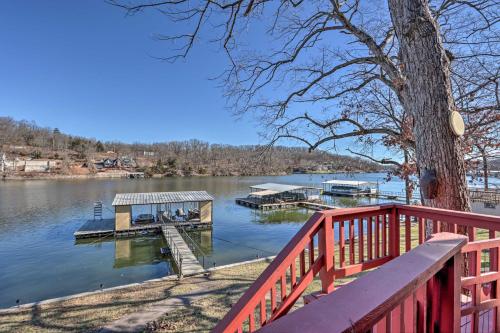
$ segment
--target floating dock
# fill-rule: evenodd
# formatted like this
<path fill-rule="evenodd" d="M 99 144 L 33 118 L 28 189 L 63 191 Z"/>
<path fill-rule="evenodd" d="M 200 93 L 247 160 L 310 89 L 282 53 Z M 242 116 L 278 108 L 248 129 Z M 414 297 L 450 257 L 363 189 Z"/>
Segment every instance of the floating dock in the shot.
<path fill-rule="evenodd" d="M 171 251 L 172 256 L 179 270 L 179 276 L 187 276 L 196 274 L 204 272 L 204 268 L 200 264 L 198 260 L 191 250 L 174 225 L 167 225 L 163 224 L 161 228 L 163 234 Z"/>
<path fill-rule="evenodd" d="M 281 209 L 294 208 L 298 208 L 300 207 L 315 210 L 323 210 L 334 209 L 338 207 L 330 205 L 324 204 L 320 202 L 314 201 L 298 201 L 292 202 L 270 203 L 262 203 L 256 202 L 248 198 L 237 198 L 236 203 L 240 205 L 255 209 L 266 210 Z"/>
<path fill-rule="evenodd" d="M 98 238 L 111 236 L 122 237 L 126 237 L 135 235 L 152 234 L 158 234 L 161 230 L 161 223 L 155 223 L 140 225 L 132 225 L 129 229 L 115 230 L 115 219 L 97 219 L 95 220 L 89 220 L 82 225 L 74 234 L 75 239 L 92 238 Z"/>

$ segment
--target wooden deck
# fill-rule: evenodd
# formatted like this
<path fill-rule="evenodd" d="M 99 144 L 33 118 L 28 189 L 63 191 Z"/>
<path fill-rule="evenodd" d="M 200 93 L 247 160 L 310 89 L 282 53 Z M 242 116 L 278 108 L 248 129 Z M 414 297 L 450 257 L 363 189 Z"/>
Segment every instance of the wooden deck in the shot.
<path fill-rule="evenodd" d="M 333 209 L 339 208 L 334 206 L 321 203 L 311 202 L 301 202 L 300 204 L 299 202 L 299 207 L 303 207 L 309 209 L 319 211 Z"/>
<path fill-rule="evenodd" d="M 76 239 L 82 238 L 99 237 L 103 237 L 111 235 L 114 235 L 114 227 L 115 223 L 114 219 L 97 219 L 95 220 L 89 220 L 82 225 L 74 234 Z"/>
<path fill-rule="evenodd" d="M 97 219 L 95 220 L 89 220 L 85 223 L 73 234 L 76 239 L 89 238 L 95 238 L 113 236 L 120 237 L 137 235 L 146 233 L 149 234 L 155 234 L 160 232 L 161 225 L 159 223 L 155 223 L 140 225 L 133 225 L 130 229 L 117 231 L 115 229 L 115 219 Z"/>
<path fill-rule="evenodd" d="M 109 237 L 107 236 L 125 237 L 146 234 L 157 234 L 161 232 L 162 223 L 154 223 L 133 225 L 130 229 L 115 231 L 115 219 L 96 219 L 87 221 L 73 234 L 76 239 L 92 238 Z M 188 230 L 206 230 L 212 227 L 212 222 L 202 222 L 198 221 L 189 221 L 175 222 L 180 226 Z"/>
<path fill-rule="evenodd" d="M 196 274 L 204 272 L 204 268 L 200 264 L 196 257 L 192 252 L 187 244 L 177 230 L 176 226 L 170 225 L 166 225 L 164 224 L 161 229 L 164 236 L 173 254 L 173 257 L 179 270 L 180 270 L 182 276 L 187 276 Z M 179 256 L 175 255 L 177 249 Z"/>

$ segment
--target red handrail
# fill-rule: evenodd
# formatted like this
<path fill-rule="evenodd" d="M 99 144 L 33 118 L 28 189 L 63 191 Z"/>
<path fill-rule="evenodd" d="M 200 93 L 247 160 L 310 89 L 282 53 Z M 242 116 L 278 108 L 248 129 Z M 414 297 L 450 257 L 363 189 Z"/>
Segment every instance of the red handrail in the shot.
<path fill-rule="evenodd" d="M 260 329 L 259 332 L 279 332 L 296 333 L 309 332 L 354 333 L 395 331 L 400 332 L 431 332 L 435 330 L 441 332 L 460 332 L 460 313 L 454 309 L 460 298 L 460 280 L 456 278 L 460 273 L 460 265 L 462 261 L 461 250 L 468 240 L 465 236 L 448 233 L 441 233 L 436 235 L 426 243 L 403 255 L 374 271 L 368 273 L 335 292 L 276 321 Z M 429 316 L 426 321 L 422 320 L 425 315 Z"/>
<path fill-rule="evenodd" d="M 433 232 L 447 231 L 456 232 L 459 225 L 468 227 L 470 240 L 474 240 L 476 227 L 490 230 L 489 238 L 495 238 L 495 231 L 500 230 L 500 217 L 454 211 L 418 206 L 393 204 L 330 210 L 315 213 L 303 226 L 226 315 L 214 328 L 213 332 L 239 332 L 246 328 L 251 332 L 285 315 L 295 303 L 316 275 L 320 275 L 322 293 L 327 294 L 333 291 L 335 278 L 352 275 L 368 269 L 377 267 L 399 256 L 401 251 L 406 252 L 425 241 L 425 226 L 428 221 L 433 225 Z M 418 228 L 418 241 L 411 240 L 411 228 Z M 442 230 L 442 222 L 446 222 L 448 230 Z M 355 228 L 364 231 L 355 236 Z M 345 253 L 348 246 L 350 253 Z"/>

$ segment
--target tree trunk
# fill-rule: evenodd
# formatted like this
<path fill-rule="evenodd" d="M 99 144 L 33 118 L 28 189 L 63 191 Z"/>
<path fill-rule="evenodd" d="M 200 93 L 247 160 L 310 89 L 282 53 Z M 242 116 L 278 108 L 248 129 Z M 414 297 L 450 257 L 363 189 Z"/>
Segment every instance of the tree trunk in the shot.
<path fill-rule="evenodd" d="M 489 186 L 488 173 L 489 172 L 488 167 L 488 161 L 486 153 L 487 152 L 483 149 L 481 152 L 482 156 L 483 168 L 484 186 L 484 190 L 488 190 Z"/>
<path fill-rule="evenodd" d="M 410 177 L 410 175 L 406 173 L 404 178 L 405 182 L 405 194 L 406 204 L 411 204 L 411 199 L 413 194 L 413 190 L 411 186 Z M 405 166 L 408 162 L 408 153 L 406 149 L 404 151 L 404 158 Z"/>
<path fill-rule="evenodd" d="M 443 47 L 438 26 L 431 14 L 426 0 L 388 0 L 391 17 L 400 46 L 401 69 L 405 79 L 401 89 L 402 103 L 413 117 L 414 121 L 413 129 L 416 142 L 416 161 L 419 174 L 423 175 L 426 170 L 435 171 L 438 184 L 436 197 L 432 199 L 424 199 L 423 204 L 428 206 L 442 208 L 465 211 L 470 211 L 470 204 L 467 192 L 466 173 L 463 153 L 460 147 L 460 139 L 452 132 L 449 122 L 449 115 L 455 108 L 454 100 L 451 91 L 451 85 L 449 69 L 449 60 Z"/>

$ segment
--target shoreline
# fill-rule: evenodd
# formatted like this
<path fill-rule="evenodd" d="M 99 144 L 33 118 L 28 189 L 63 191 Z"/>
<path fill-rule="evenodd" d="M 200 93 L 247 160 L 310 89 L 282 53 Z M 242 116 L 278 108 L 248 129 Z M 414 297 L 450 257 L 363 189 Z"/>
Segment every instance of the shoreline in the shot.
<path fill-rule="evenodd" d="M 36 306 L 50 304 L 52 303 L 70 300 L 77 298 L 89 296 L 130 288 L 144 286 L 144 287 L 149 284 L 166 281 L 171 281 L 173 282 L 178 281 L 177 275 L 173 274 L 160 278 L 150 279 L 139 282 L 132 283 L 95 290 L 46 299 L 4 308 L 0 308 L 0 314 L 15 312 L 19 310 L 31 308 Z M 276 256 L 275 256 L 270 256 L 244 261 L 208 268 L 202 272 L 192 275 L 184 276 L 183 279 L 221 270 L 265 261 L 273 260 Z"/>
<path fill-rule="evenodd" d="M 77 174 L 67 175 L 46 173 L 48 174 L 12 175 L 4 174 L 0 176 L 0 180 L 5 181 L 15 181 L 38 180 L 80 180 L 107 179 L 105 180 L 114 179 L 127 179 L 127 173 L 120 173 L 103 173 L 79 175 Z M 151 179 L 174 178 L 205 177 L 254 177 L 277 176 L 299 175 L 336 174 L 368 174 L 383 173 L 387 171 L 381 170 L 383 171 L 343 171 L 321 172 L 290 173 L 263 174 L 249 175 L 203 175 L 199 174 L 189 175 L 177 175 L 173 176 L 155 175 L 151 177 L 146 177 L 141 179 Z"/>

